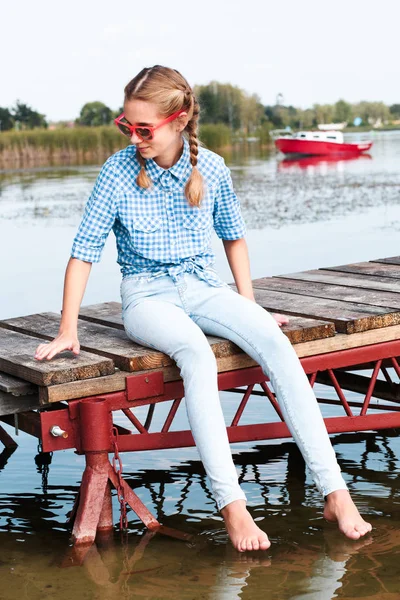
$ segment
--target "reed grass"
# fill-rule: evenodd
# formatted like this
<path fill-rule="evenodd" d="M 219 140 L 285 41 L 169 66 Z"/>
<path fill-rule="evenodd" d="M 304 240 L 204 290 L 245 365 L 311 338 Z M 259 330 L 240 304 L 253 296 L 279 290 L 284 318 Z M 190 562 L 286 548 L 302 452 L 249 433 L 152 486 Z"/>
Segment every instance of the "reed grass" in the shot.
<path fill-rule="evenodd" d="M 77 127 L 69 129 L 63 128 L 53 130 L 39 129 L 20 131 L 8 131 L 0 133 L 0 169 L 19 168 L 48 165 L 102 163 L 108 156 L 125 147 L 129 144 L 129 140 L 120 134 L 114 126 L 102 126 L 100 127 Z M 200 126 L 199 137 L 206 147 L 212 150 L 217 150 L 231 146 L 241 139 L 239 134 L 224 124 L 206 124 Z M 266 133 L 261 127 L 257 135 L 263 144 L 266 139 Z"/>
<path fill-rule="evenodd" d="M 200 125 L 199 132 L 199 139 L 204 143 L 207 148 L 214 150 L 231 145 L 234 141 L 235 134 L 227 125 L 220 123 L 216 124 L 208 124 Z"/>
<path fill-rule="evenodd" d="M 115 128 L 107 126 L 100 127 L 82 127 L 70 129 L 62 129 L 50 130 L 38 129 L 27 131 L 20 131 L 4 132 L 0 134 L 0 168 L 11 168 L 37 165 L 70 164 L 80 164 L 90 162 L 100 162 L 110 155 L 126 146 L 128 142 Z"/>

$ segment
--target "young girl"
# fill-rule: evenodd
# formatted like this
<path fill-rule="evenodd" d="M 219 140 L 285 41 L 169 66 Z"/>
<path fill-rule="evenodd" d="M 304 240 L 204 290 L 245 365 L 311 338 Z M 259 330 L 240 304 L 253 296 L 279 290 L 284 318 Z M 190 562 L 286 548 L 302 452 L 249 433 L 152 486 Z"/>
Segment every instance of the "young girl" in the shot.
<path fill-rule="evenodd" d="M 165 352 L 177 362 L 184 383 L 186 408 L 191 430 L 233 545 L 239 551 L 268 549 L 270 545 L 267 535 L 257 527 L 246 508 L 246 497 L 239 484 L 229 445 L 218 393 L 216 361 L 205 333 L 232 340 L 260 365 L 271 381 L 287 425 L 300 449 L 325 502 L 324 517 L 336 522 L 347 537 L 356 540 L 371 530 L 371 525 L 363 520 L 351 499 L 337 463 L 315 396 L 291 343 L 279 327 L 287 318 L 271 314 L 255 303 L 252 287 L 244 223 L 229 171 L 221 157 L 199 145 L 197 134 L 199 106 L 188 82 L 178 71 L 157 65 L 143 70 L 125 88 L 124 113 L 115 120 L 119 129 L 130 138 L 132 145 L 110 157 L 101 169 L 74 240 L 65 278 L 63 309 L 59 333 L 52 342 L 38 345 L 35 356 L 38 360 L 49 359 L 67 348 L 79 355 L 77 332 L 78 313 L 93 261 L 99 262 L 104 244 L 111 228 L 115 234 L 122 275 L 121 291 L 123 323 L 127 336 L 135 342 Z M 210 244 L 213 227 L 222 240 L 238 293 L 223 282 L 213 268 L 214 257 Z"/>

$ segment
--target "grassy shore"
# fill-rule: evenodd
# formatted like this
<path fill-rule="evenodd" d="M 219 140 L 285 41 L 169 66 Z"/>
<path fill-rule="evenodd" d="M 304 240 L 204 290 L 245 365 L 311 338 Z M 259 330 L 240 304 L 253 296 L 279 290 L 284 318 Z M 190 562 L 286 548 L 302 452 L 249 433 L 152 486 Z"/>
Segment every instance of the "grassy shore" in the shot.
<path fill-rule="evenodd" d="M 107 157 L 128 145 L 129 141 L 122 136 L 113 125 L 100 127 L 80 127 L 69 129 L 17 131 L 5 132 L 0 133 L 0 169 L 26 168 L 40 166 L 84 164 L 102 163 Z M 223 148 L 228 148 L 242 142 L 247 136 L 240 132 L 232 130 L 224 124 L 207 124 L 200 127 L 200 139 L 207 148 L 218 151 Z M 264 126 L 252 133 L 252 137 L 256 137 L 262 145 L 268 145 L 272 143 L 268 134 L 270 127 Z"/>
<path fill-rule="evenodd" d="M 81 128 L 49 130 L 40 129 L 25 131 L 4 132 L 0 134 L 0 169 L 67 164 L 84 164 L 90 162 L 101 162 L 108 156 L 127 145 L 127 141 L 115 128 L 105 126 Z"/>

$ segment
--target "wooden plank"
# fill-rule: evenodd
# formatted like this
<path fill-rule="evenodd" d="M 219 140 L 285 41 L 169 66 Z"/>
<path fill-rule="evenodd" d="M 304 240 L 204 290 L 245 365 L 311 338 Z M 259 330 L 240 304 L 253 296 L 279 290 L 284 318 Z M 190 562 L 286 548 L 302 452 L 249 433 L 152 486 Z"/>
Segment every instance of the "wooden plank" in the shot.
<path fill-rule="evenodd" d="M 110 301 L 81 307 L 79 313 L 79 319 L 85 320 L 104 325 L 121 329 L 124 329 L 122 318 L 122 306 L 120 302 Z"/>
<path fill-rule="evenodd" d="M 91 322 L 78 320 L 78 336 L 80 344 L 80 350 L 85 352 L 112 360 L 118 368 L 129 371 L 158 368 L 172 364 L 172 360 L 162 353 L 137 344 L 130 340 L 123 330 L 104 326 Z M 60 317 L 55 313 L 40 313 L 1 321 L 0 326 L 9 328 L 15 331 L 39 337 L 43 340 L 53 340 L 58 333 Z"/>
<path fill-rule="evenodd" d="M 317 339 L 322 339 L 332 337 L 336 334 L 335 328 L 333 323 L 329 323 L 325 321 L 295 316 L 291 316 L 289 319 L 289 323 L 282 325 L 282 331 L 290 340 L 293 345 Z"/>
<path fill-rule="evenodd" d="M 108 375 L 114 372 L 114 365 L 112 361 L 83 351 L 77 357 L 70 351 L 62 352 L 49 361 L 39 361 L 34 358 L 34 353 L 37 347 L 43 340 L 37 337 L 29 336 L 0 327 L 0 370 L 9 374 L 17 376 L 22 379 L 41 386 L 58 384 L 79 379 L 84 379 Z"/>
<path fill-rule="evenodd" d="M 99 322 L 79 320 L 78 325 L 78 334 L 82 350 L 112 359 L 115 365 L 120 369 L 131 372 L 140 370 L 161 368 L 174 364 L 173 360 L 168 356 L 162 353 L 137 344 L 128 338 L 124 330 L 99 324 Z M 0 325 L 22 333 L 34 334 L 48 340 L 52 340 L 57 335 L 59 324 L 59 316 L 54 313 L 43 313 L 1 321 Z M 292 343 L 300 343 L 314 339 L 319 339 L 335 335 L 334 325 L 321 321 L 309 321 L 299 318 L 292 318 L 290 323 L 284 326 L 284 333 L 288 336 Z M 241 349 L 228 340 L 224 340 L 213 336 L 206 336 L 217 359 L 241 353 Z M 110 306 L 92 306 L 92 317 L 97 309 L 102 316 L 102 323 L 107 322 Z M 117 309 L 114 314 L 116 322 L 119 317 L 120 310 Z"/>
<path fill-rule="evenodd" d="M 400 292 L 400 281 L 393 278 L 383 277 L 375 277 L 371 275 L 365 275 L 350 273 L 330 271 L 323 269 L 317 269 L 296 273 L 289 273 L 272 277 L 279 279 L 298 280 L 303 281 L 325 283 L 363 289 L 380 290 L 394 292 Z"/>
<path fill-rule="evenodd" d="M 78 320 L 78 334 L 81 350 L 102 356 L 113 360 L 114 364 L 119 368 L 126 371 L 132 371 L 161 368 L 175 363 L 170 357 L 163 353 L 137 344 L 128 338 L 124 330 L 99 324 L 95 322 Z M 59 316 L 55 313 L 42 313 L 0 321 L 0 325 L 22 333 L 38 335 L 44 339 L 51 340 L 57 335 L 59 326 Z M 207 336 L 209 342 L 216 357 L 230 356 L 241 351 L 236 345 L 227 340 L 211 336 Z"/>
<path fill-rule="evenodd" d="M 374 329 L 350 335 L 342 334 L 338 334 L 333 338 L 329 338 L 325 340 L 316 340 L 294 346 L 297 354 L 300 358 L 310 356 L 315 356 L 321 354 L 356 348 L 400 339 L 400 325 L 378 329 Z"/>
<path fill-rule="evenodd" d="M 338 334 L 334 337 L 301 343 L 294 346 L 296 353 L 299 358 L 318 355 L 400 339 L 400 325 L 358 333 L 352 335 Z M 115 392 L 125 390 L 126 384 L 125 380 L 129 373 L 118 370 L 114 375 L 57 385 L 39 389 L 39 397 L 41 404 L 46 404 L 66 400 L 70 400 L 92 395 Z M 241 353 L 233 356 L 217 359 L 218 372 L 223 372 L 255 366 L 258 364 L 245 354 Z M 162 369 L 165 382 L 179 380 L 180 374 L 177 367 L 171 366 Z M 142 373 L 152 372 L 149 370 Z"/>
<path fill-rule="evenodd" d="M 395 312 L 388 309 L 357 303 L 345 302 L 314 297 L 297 295 L 284 292 L 254 288 L 255 300 L 268 311 L 300 316 L 333 322 L 338 332 L 350 334 L 367 330 L 400 324 L 400 312 Z"/>
<path fill-rule="evenodd" d="M 117 371 L 114 375 L 106 376 L 101 378 L 82 381 L 77 381 L 65 384 L 61 384 L 56 386 L 44 387 L 39 388 L 39 400 L 42 405 L 61 401 L 81 398 L 92 395 L 115 392 L 125 390 L 126 384 L 126 378 L 130 373 L 123 371 Z M 218 372 L 222 372 L 254 366 L 258 364 L 245 353 L 241 353 L 226 357 L 217 358 L 217 364 Z M 165 382 L 174 381 L 181 379 L 179 369 L 175 366 L 169 366 L 162 369 L 164 380 Z M 153 370 L 144 370 L 140 373 L 149 373 L 160 370 L 158 368 Z"/>
<path fill-rule="evenodd" d="M 324 270 L 335 271 L 367 275 L 400 279 L 400 267 L 393 264 L 385 264 L 374 262 L 365 262 L 359 263 L 329 267 L 324 267 Z"/>
<path fill-rule="evenodd" d="M 10 375 L 5 373 L 0 373 L 0 391 L 14 394 L 15 395 L 34 394 L 37 390 L 36 386 L 21 379 Z"/>
<path fill-rule="evenodd" d="M 397 310 L 400 310 L 400 294 L 393 292 L 362 289 L 331 284 L 314 282 L 313 283 L 274 277 L 255 280 L 253 283 L 254 288 L 280 291 L 298 295 L 336 300 L 345 302 L 358 303 Z"/>
<path fill-rule="evenodd" d="M 332 336 L 336 333 L 333 325 L 325 322 L 313 319 L 307 319 L 300 317 L 292 317 L 289 323 L 282 328 L 284 332 L 293 344 L 304 342 L 313 339 L 319 339 Z M 100 304 L 90 305 L 82 308 L 79 314 L 80 319 L 83 319 L 100 324 L 123 329 L 123 324 L 121 314 L 121 304 L 116 302 L 109 302 Z M 220 338 L 212 338 L 208 335 L 209 341 L 212 339 L 220 340 Z M 218 354 L 214 351 L 217 357 L 227 354 Z"/>
<path fill-rule="evenodd" d="M 389 264 L 400 265 L 400 256 L 395 256 L 397 257 L 390 257 L 386 258 L 376 259 L 370 262 L 378 263 Z"/>
<path fill-rule="evenodd" d="M 37 390 L 35 394 L 24 395 L 20 396 L 16 396 L 11 393 L 0 391 L 0 416 L 4 415 L 13 414 L 29 410 L 33 410 L 39 408 L 40 406 L 39 394 Z"/>

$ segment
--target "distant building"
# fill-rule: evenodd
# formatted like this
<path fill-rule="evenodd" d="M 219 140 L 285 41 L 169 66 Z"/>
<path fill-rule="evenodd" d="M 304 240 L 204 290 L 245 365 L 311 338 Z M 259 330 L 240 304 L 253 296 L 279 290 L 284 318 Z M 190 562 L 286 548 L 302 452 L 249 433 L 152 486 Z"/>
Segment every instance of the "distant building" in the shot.
<path fill-rule="evenodd" d="M 73 121 L 59 121 L 57 122 L 53 122 L 49 123 L 48 128 L 50 130 L 62 129 L 66 128 L 70 129 L 75 127 L 75 122 Z"/>

